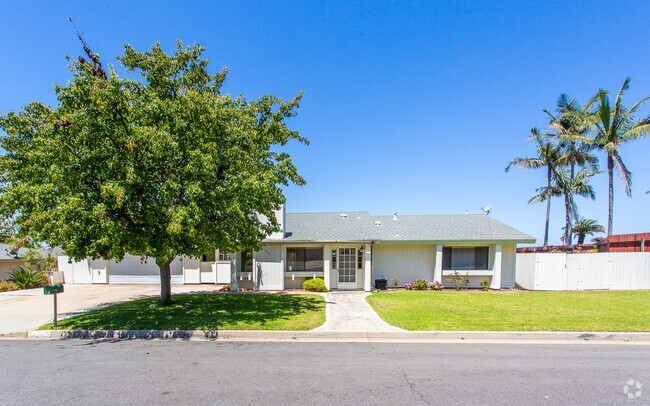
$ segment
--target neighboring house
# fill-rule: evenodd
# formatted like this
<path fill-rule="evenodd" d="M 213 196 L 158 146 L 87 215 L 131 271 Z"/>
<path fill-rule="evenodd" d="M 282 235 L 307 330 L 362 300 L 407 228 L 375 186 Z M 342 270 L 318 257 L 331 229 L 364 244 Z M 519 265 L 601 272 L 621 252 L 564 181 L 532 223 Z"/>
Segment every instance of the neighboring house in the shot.
<path fill-rule="evenodd" d="M 21 258 L 21 254 L 28 250 L 24 248 L 17 250 L 12 250 L 12 247 L 7 244 L 0 243 L 0 280 L 10 279 L 9 273 L 11 269 L 17 266 L 25 266 L 24 262 Z"/>
<path fill-rule="evenodd" d="M 222 253 L 216 250 L 199 258 L 178 258 L 172 264 L 172 283 L 196 284 L 203 283 L 220 284 L 231 283 L 231 289 L 242 288 L 257 290 L 281 290 L 301 287 L 306 278 L 322 277 L 330 289 L 356 289 L 371 290 L 375 278 L 398 276 L 402 286 L 419 278 L 440 281 L 449 286 L 448 276 L 456 270 L 470 279 L 470 287 L 477 287 L 481 279 L 488 279 L 493 289 L 515 287 L 515 255 L 517 243 L 534 243 L 535 239 L 484 214 L 373 216 L 366 212 L 285 213 L 283 208 L 275 213 L 282 229 L 265 240 L 263 250 L 247 253 Z M 120 263 L 101 260 L 88 260 L 70 264 L 67 257 L 59 257 L 59 269 L 64 270 L 66 283 L 159 283 L 158 269 L 152 259 L 143 264 L 137 256 L 130 256 Z"/>
<path fill-rule="evenodd" d="M 16 249 L 9 245 L 8 244 L 0 243 L 0 280 L 10 279 L 9 271 L 16 266 L 26 266 L 23 257 L 30 249 L 23 247 Z M 49 254 L 55 257 L 61 254 L 60 249 L 52 249 L 45 247 L 40 250 L 45 255 Z"/>
<path fill-rule="evenodd" d="M 601 252 L 650 252 L 650 232 L 646 232 L 644 233 L 620 234 L 612 235 L 597 243 Z"/>

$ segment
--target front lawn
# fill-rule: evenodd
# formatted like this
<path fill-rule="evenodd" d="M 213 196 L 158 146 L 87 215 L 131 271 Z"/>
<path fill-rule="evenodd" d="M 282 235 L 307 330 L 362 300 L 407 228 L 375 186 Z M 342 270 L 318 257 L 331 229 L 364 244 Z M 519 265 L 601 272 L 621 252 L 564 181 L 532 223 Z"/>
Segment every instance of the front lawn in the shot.
<path fill-rule="evenodd" d="M 489 292 L 471 291 L 443 291 L 439 292 L 425 291 L 403 291 L 376 293 L 368 297 L 367 301 L 387 323 L 409 330 L 525 331 L 650 331 L 650 291 L 605 291 L 573 292 L 519 292 L 515 291 Z"/>
<path fill-rule="evenodd" d="M 208 329 L 241 330 L 310 330 L 324 323 L 325 319 L 325 311 L 324 298 L 318 295 L 300 294 L 243 294 L 214 293 L 210 294 L 181 294 L 173 295 L 174 305 L 166 306 L 158 306 L 156 297 L 132 301 L 113 305 L 59 321 L 57 329 L 102 329 L 121 330 L 126 329 L 143 330 L 147 329 L 166 330 L 197 330 Z M 46 324 L 41 329 L 52 329 L 51 324 Z"/>

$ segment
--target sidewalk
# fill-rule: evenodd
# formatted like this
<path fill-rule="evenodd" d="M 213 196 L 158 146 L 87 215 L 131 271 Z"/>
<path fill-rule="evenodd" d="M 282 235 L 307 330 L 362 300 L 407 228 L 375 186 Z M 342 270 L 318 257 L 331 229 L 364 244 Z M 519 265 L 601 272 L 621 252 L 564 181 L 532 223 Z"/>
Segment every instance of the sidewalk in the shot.
<path fill-rule="evenodd" d="M 324 294 L 326 305 L 326 322 L 321 326 L 313 330 L 314 333 L 341 332 L 362 332 L 366 333 L 393 332 L 400 332 L 405 331 L 383 321 L 364 299 L 371 294 L 367 292 L 349 291 L 335 291 Z"/>
<path fill-rule="evenodd" d="M 0 339 L 71 339 L 116 340 L 143 339 L 201 341 L 282 342 L 353 342 L 414 343 L 440 344 L 453 343 L 530 344 L 563 345 L 567 344 L 590 345 L 639 345 L 650 346 L 650 333 L 613 333 L 605 332 L 593 333 L 571 332 L 508 332 L 462 331 L 429 331 L 415 332 L 411 331 L 389 332 L 328 332 L 314 330 L 308 331 L 260 331 L 226 330 L 217 331 L 185 330 L 164 331 L 160 330 L 94 330 L 76 331 L 54 330 L 39 330 L 33 331 L 0 335 Z"/>

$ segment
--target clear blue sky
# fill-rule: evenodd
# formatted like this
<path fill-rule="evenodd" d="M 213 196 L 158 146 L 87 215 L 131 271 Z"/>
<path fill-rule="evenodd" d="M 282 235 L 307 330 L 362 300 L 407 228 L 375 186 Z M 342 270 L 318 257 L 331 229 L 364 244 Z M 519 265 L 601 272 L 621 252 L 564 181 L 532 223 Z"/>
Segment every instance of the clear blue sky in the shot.
<path fill-rule="evenodd" d="M 547 125 L 541 108 L 553 108 L 558 94 L 565 92 L 583 101 L 600 87 L 615 92 L 628 74 L 632 80 L 628 104 L 650 93 L 649 1 L 540 1 L 356 2 L 208 1 L 187 5 L 184 1 L 102 2 L 37 2 L 0 1 L 0 112 L 16 109 L 33 99 L 54 104 L 53 83 L 64 83 L 70 76 L 64 55 L 78 56 L 82 50 L 66 17 L 72 16 L 94 50 L 101 54 L 105 63 L 114 63 L 125 42 L 143 50 L 158 40 L 170 51 L 176 39 L 203 45 L 214 70 L 226 66 L 232 70 L 224 91 L 253 98 L 269 92 L 288 99 L 301 89 L 306 93 L 298 116 L 289 124 L 311 140 L 311 145 L 288 147 L 308 185 L 287 189 L 288 211 L 367 210 L 375 214 L 480 212 L 481 205 L 492 204 L 493 216 L 538 238 L 541 244 L 545 206 L 526 204 L 535 188 L 544 184 L 544 172 L 515 171 L 507 174 L 502 171 L 511 158 L 535 153 L 533 144 L 525 139 L 531 127 Z M 650 231 L 650 196 L 643 193 L 650 188 L 650 138 L 625 147 L 621 155 L 634 174 L 633 199 L 625 197 L 620 184 L 616 183 L 615 233 Z M 597 202 L 578 201 L 582 215 L 607 224 L 606 175 L 602 173 L 594 183 L 598 195 Z M 557 199 L 552 212 L 551 242 L 560 241 L 563 213 L 562 203 Z"/>

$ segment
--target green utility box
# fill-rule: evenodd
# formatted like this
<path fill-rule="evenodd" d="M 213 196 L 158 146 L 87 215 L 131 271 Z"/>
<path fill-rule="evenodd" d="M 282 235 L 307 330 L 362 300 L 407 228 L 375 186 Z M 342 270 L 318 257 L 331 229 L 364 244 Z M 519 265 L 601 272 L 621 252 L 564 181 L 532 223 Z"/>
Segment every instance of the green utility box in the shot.
<path fill-rule="evenodd" d="M 64 292 L 64 288 L 63 284 L 54 284 L 56 285 L 45 286 L 44 289 L 44 294 L 49 294 L 62 293 Z"/>

